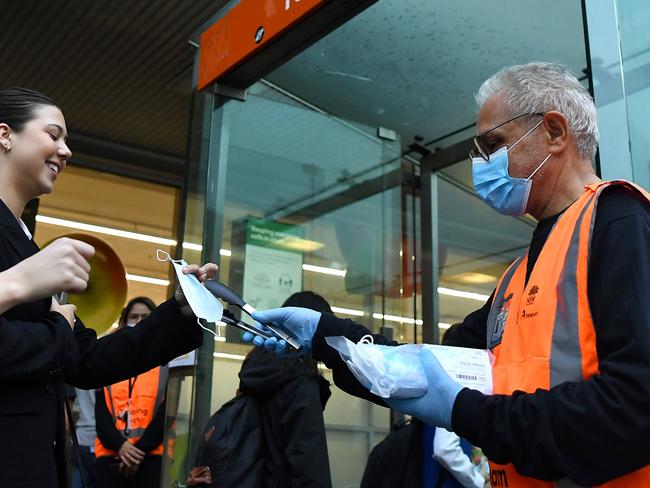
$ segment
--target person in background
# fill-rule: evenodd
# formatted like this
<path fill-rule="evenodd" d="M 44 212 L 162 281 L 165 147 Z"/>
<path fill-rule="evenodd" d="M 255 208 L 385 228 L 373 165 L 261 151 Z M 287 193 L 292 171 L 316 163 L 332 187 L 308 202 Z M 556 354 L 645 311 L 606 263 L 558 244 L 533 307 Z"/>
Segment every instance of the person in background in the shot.
<path fill-rule="evenodd" d="M 165 412 L 165 396 L 168 374 L 167 366 L 162 366 L 97 391 L 95 410 L 97 437 L 95 441 L 96 471 L 96 488 L 159 488 L 162 461 Z M 148 317 L 156 307 L 153 301 L 146 297 L 136 297 L 128 302 L 118 321 L 118 331 L 126 327 L 136 327 L 139 322 Z"/>
<path fill-rule="evenodd" d="M 73 469 L 72 478 L 72 488 L 83 488 L 82 475 L 85 482 L 85 488 L 95 488 L 95 440 L 96 436 L 95 421 L 95 390 L 83 390 L 78 388 L 74 388 L 75 394 L 75 403 L 79 412 L 79 417 L 76 423 L 76 433 L 80 452 L 79 456 L 81 460 L 81 468 L 78 464 L 79 462 L 76 455 L 72 456 Z"/>
<path fill-rule="evenodd" d="M 222 488 L 263 488 L 267 487 L 302 488 L 331 488 L 331 482 L 323 412 L 330 393 L 329 382 L 320 375 L 315 361 L 309 356 L 290 358 L 278 358 L 273 352 L 260 348 L 255 348 L 246 356 L 239 373 L 240 382 L 237 396 L 222 406 L 209 420 L 198 448 L 196 464 L 188 481 L 188 486 Z M 285 302 L 284 306 L 301 306 L 314 310 L 332 313 L 330 306 L 324 298 L 310 291 L 294 293 Z"/>

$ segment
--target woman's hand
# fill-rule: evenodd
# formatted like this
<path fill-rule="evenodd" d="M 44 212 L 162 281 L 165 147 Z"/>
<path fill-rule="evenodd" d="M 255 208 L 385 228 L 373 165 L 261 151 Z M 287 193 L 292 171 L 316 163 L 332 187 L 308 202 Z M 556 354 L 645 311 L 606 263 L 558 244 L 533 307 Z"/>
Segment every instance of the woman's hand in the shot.
<path fill-rule="evenodd" d="M 185 266 L 182 270 L 185 275 L 193 274 L 202 282 L 215 277 L 218 270 L 218 266 L 214 263 L 206 263 L 200 267 L 196 264 L 192 264 Z"/>
<path fill-rule="evenodd" d="M 125 441 L 120 448 L 118 454 L 121 460 L 127 468 L 132 468 L 140 464 L 143 459 L 144 459 L 145 453 L 135 446 L 128 441 Z"/>
<path fill-rule="evenodd" d="M 67 238 L 60 238 L 42 250 L 12 267 L 0 274 L 0 283 L 7 283 L 7 289 L 12 290 L 13 305 L 24 303 L 51 296 L 63 291 L 77 293 L 86 289 L 89 276 L 90 266 L 89 261 L 95 253 L 94 247 L 84 242 Z"/>
<path fill-rule="evenodd" d="M 200 282 L 204 282 L 207 280 L 215 278 L 219 267 L 214 263 L 206 263 L 201 266 L 194 264 L 190 264 L 182 268 L 182 272 L 187 275 L 190 274 L 194 274 Z M 188 304 L 181 287 L 178 286 L 175 293 L 174 298 L 181 307 L 181 310 L 189 308 Z M 189 313 L 191 316 L 191 310 Z"/>
<path fill-rule="evenodd" d="M 129 478 L 133 477 L 137 473 L 139 466 L 138 464 L 135 465 L 131 467 L 128 467 L 124 462 L 120 462 L 118 466 L 118 470 L 121 476 L 125 478 Z"/>
<path fill-rule="evenodd" d="M 59 304 L 55 298 L 52 298 L 50 312 L 57 312 L 64 316 L 70 325 L 71 328 L 74 329 L 75 319 L 76 306 L 72 304 L 67 304 L 63 305 Z"/>

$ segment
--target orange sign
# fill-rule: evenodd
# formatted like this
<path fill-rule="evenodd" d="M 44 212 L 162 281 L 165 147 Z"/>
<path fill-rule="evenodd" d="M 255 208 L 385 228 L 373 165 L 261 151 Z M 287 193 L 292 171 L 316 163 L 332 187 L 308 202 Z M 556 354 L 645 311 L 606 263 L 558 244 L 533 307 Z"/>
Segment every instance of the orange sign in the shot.
<path fill-rule="evenodd" d="M 297 24 L 310 17 L 326 4 L 336 2 L 337 0 L 242 0 L 201 35 L 198 80 L 198 89 L 202 89 L 226 76 L 248 59 L 263 50 Z"/>

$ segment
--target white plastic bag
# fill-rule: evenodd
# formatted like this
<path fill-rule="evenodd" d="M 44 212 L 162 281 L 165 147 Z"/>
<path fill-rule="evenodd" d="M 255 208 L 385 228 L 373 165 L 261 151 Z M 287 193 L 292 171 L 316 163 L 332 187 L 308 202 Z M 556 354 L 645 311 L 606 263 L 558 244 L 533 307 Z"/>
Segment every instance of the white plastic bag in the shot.
<path fill-rule="evenodd" d="M 373 393 L 383 398 L 412 398 L 424 395 L 427 390 L 427 379 L 419 359 L 419 354 L 423 346 L 431 350 L 452 379 L 465 386 L 488 394 L 492 393 L 491 357 L 487 350 L 483 350 L 446 346 L 415 344 L 408 344 L 397 346 L 387 346 L 370 343 L 363 340 L 356 344 L 345 337 L 326 337 L 326 342 L 338 352 L 356 378 Z"/>

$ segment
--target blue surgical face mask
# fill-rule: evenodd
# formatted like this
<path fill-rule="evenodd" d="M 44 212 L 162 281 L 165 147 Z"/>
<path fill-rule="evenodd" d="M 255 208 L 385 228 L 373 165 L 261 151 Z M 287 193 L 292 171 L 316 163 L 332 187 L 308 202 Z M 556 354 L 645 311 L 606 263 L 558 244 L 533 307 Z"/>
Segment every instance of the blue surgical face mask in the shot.
<path fill-rule="evenodd" d="M 514 178 L 509 175 L 508 170 L 509 163 L 508 151 L 513 148 L 544 121 L 540 121 L 519 139 L 509 148 L 505 146 L 490 154 L 488 162 L 479 157 L 472 159 L 472 168 L 475 191 L 483 201 L 501 214 L 513 216 L 521 216 L 525 214 L 532 183 L 531 177 L 547 162 L 551 155 L 550 153 L 532 173 L 528 178 Z"/>

